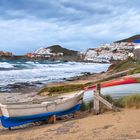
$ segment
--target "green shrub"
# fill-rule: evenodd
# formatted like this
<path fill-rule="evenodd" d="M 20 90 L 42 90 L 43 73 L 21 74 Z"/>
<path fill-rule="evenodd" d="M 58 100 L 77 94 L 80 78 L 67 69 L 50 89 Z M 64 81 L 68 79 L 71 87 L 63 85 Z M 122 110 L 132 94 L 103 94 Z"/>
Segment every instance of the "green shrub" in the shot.
<path fill-rule="evenodd" d="M 124 108 L 130 108 L 135 107 L 136 108 L 140 108 L 140 94 L 135 94 L 131 95 L 125 96 L 118 98 L 120 99 L 114 99 L 109 95 L 103 97 L 109 102 L 113 104 L 117 107 Z"/>
<path fill-rule="evenodd" d="M 93 107 L 93 101 L 88 102 L 84 102 L 84 100 L 81 105 L 80 111 L 81 110 L 82 111 L 86 111 L 87 110 L 91 111 L 91 110 Z"/>
<path fill-rule="evenodd" d="M 111 103 L 114 103 L 114 99 L 109 95 L 105 95 L 107 96 L 104 96 L 104 99 Z"/>
<path fill-rule="evenodd" d="M 80 108 L 81 111 L 85 111 L 89 108 L 88 107 L 87 103 L 86 103 L 83 101 Z"/>
<path fill-rule="evenodd" d="M 135 94 L 131 95 L 122 97 L 119 99 L 115 100 L 114 105 L 115 105 L 119 107 L 126 108 L 130 108 L 134 107 L 135 108 L 140 108 L 140 94 Z"/>

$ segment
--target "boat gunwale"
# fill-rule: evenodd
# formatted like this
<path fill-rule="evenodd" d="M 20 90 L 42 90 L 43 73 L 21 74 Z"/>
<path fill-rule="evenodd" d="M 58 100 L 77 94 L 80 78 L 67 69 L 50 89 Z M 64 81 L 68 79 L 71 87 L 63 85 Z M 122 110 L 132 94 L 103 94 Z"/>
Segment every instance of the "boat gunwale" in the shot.
<path fill-rule="evenodd" d="M 40 104 L 44 102 L 42 102 L 38 104 L 25 104 L 27 105 L 21 104 L 16 104 L 18 105 L 14 104 L 15 105 L 9 104 L 10 105 L 6 104 L 8 105 L 4 105 L 0 103 L 0 108 L 11 109 L 19 109 L 23 108 L 21 109 L 35 108 L 46 107 L 52 104 L 54 104 L 58 105 L 63 104 L 72 100 L 83 95 L 85 93 L 83 91 L 78 93 L 74 95 L 73 96 L 73 97 L 65 99 L 67 100 L 62 100 L 62 102 L 57 103 L 56 101 L 57 99 L 52 102 L 48 103 L 44 104 L 46 103 L 42 104 Z"/>

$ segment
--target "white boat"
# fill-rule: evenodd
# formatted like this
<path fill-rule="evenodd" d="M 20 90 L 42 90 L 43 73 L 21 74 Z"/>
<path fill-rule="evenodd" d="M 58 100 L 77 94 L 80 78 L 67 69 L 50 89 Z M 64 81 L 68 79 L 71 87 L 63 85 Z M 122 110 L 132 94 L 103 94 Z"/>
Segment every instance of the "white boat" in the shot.
<path fill-rule="evenodd" d="M 6 127 L 11 127 L 23 124 L 30 122 L 33 122 L 38 120 L 42 120 L 48 117 L 49 116 L 54 115 L 59 116 L 71 113 L 75 111 L 76 110 L 80 109 L 80 105 L 83 98 L 84 91 L 81 91 L 81 92 L 73 94 L 69 94 L 57 97 L 56 99 L 50 100 L 39 100 L 36 102 L 15 103 L 4 104 L 0 104 L 1 114 L 1 121 L 3 126 Z"/>

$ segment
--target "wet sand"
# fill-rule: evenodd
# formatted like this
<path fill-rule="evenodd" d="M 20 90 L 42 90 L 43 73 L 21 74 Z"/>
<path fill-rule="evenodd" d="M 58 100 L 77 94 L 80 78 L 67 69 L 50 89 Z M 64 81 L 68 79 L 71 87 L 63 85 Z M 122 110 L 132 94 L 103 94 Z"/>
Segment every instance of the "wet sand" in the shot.
<path fill-rule="evenodd" d="M 25 127 L 17 129 L 11 130 L 13 131 L 6 130 L 1 127 L 0 128 L 0 140 L 140 140 L 140 109 L 126 109 L 119 112 L 107 112 L 103 114 L 95 116 L 92 113 L 85 117 L 80 119 L 67 120 L 62 122 L 63 121 L 57 121 L 56 124 L 46 124 L 38 126 L 39 125 Z"/>

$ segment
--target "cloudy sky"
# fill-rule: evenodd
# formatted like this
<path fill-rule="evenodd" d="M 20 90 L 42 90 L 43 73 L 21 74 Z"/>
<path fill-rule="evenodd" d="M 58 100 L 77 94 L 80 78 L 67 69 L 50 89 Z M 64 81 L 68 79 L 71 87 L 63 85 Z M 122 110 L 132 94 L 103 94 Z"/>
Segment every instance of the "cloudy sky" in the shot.
<path fill-rule="evenodd" d="M 77 50 L 83 50 L 87 48 L 97 47 L 101 44 L 110 42 L 128 37 L 132 35 L 139 34 L 140 26 L 139 27 L 140 21 L 140 0 L 77 0 L 0 0 L 0 50 L 7 51 L 11 51 L 17 54 L 22 54 L 33 51 L 37 48 L 42 47 L 46 47 L 50 45 L 56 44 L 60 44 L 64 47 Z"/>

